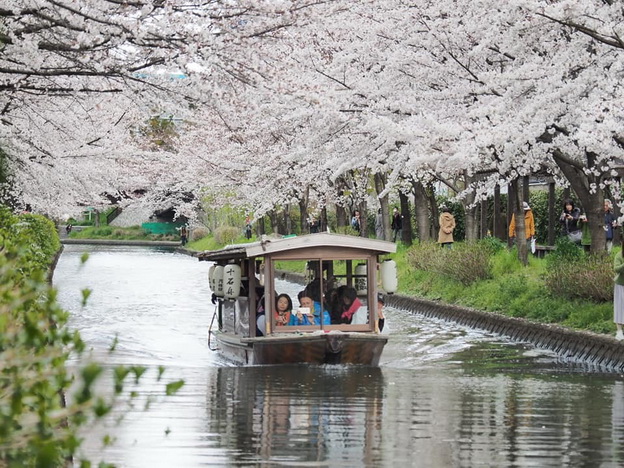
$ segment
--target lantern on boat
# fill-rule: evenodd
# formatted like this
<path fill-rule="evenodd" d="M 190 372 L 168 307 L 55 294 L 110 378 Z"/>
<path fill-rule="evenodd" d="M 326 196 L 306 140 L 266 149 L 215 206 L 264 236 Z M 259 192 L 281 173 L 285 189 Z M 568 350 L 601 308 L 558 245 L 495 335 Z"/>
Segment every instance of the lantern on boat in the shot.
<path fill-rule="evenodd" d="M 214 270 L 214 277 L 215 289 L 213 289 L 214 294 L 219 297 L 223 297 L 224 293 L 224 288 L 223 290 L 224 283 L 224 279 L 223 275 L 224 271 L 224 265 L 217 265 Z"/>
<path fill-rule="evenodd" d="M 355 279 L 355 288 L 358 295 L 362 295 L 366 294 L 367 290 L 367 267 L 365 263 L 361 263 L 356 266 L 355 271 L 356 278 Z"/>
<path fill-rule="evenodd" d="M 223 294 L 226 299 L 234 299 L 238 297 L 240 293 L 241 283 L 241 267 L 236 264 L 229 264 L 223 267 Z"/>
<path fill-rule="evenodd" d="M 382 287 L 386 293 L 391 294 L 397 291 L 398 285 L 397 270 L 397 266 L 395 260 L 388 259 L 381 263 L 380 270 Z"/>
<path fill-rule="evenodd" d="M 214 264 L 212 265 L 211 265 L 208 271 L 209 286 L 212 292 L 216 291 L 215 274 L 214 276 L 216 265 Z"/>

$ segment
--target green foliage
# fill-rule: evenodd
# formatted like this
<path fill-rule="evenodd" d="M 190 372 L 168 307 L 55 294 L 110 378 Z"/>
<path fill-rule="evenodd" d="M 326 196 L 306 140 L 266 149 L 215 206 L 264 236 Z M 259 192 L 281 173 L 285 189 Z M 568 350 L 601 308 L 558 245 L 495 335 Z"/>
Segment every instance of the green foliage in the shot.
<path fill-rule="evenodd" d="M 65 366 L 69 358 L 80 360 L 86 348 L 79 334 L 67 328 L 68 314 L 56 303 L 57 293 L 47 282 L 48 269 L 60 244 L 54 224 L 37 215 L 26 214 L 17 216 L 4 207 L 0 207 L 0 333 L 0 456 L 0 466 L 21 467 L 47 467 L 64 466 L 76 454 L 81 442 L 78 434 L 85 425 L 108 414 L 123 390 L 123 379 L 116 381 L 115 391 L 107 399 L 97 395 L 95 388 L 103 373 L 103 368 L 95 363 L 87 364 L 72 377 Z M 144 370 L 130 368 L 129 374 L 122 370 L 121 374 L 134 375 L 136 380 L 143 374 Z M 180 382 L 174 382 L 162 390 L 168 394 L 180 388 Z M 89 461 L 79 461 L 81 466 L 90 466 Z"/>
<path fill-rule="evenodd" d="M 239 228 L 231 226 L 223 226 L 216 229 L 214 234 L 215 240 L 218 244 L 225 245 L 232 244 L 238 238 L 242 235 L 241 231 Z"/>
<path fill-rule="evenodd" d="M 145 124 L 145 125 L 139 128 L 139 134 L 143 137 L 147 147 L 153 151 L 157 151 L 161 150 L 166 151 L 175 151 L 175 146 L 179 137 L 173 117 L 164 118 L 159 116 L 153 116 Z"/>
<path fill-rule="evenodd" d="M 506 249 L 506 243 L 495 237 L 488 236 L 479 240 L 479 245 L 488 250 L 491 254 L 495 254 L 502 251 Z"/>
<path fill-rule="evenodd" d="M 223 247 L 223 246 L 217 243 L 213 235 L 209 235 L 205 237 L 197 240 L 192 241 L 187 244 L 186 248 L 190 250 L 200 251 L 209 250 L 216 250 Z"/>
<path fill-rule="evenodd" d="M 421 243 L 417 244 L 409 251 L 408 256 L 413 267 L 421 270 L 434 272 L 448 277 L 465 285 L 491 277 L 490 257 L 496 248 L 494 243 L 489 240 L 485 242 L 471 242 L 455 243 L 452 249 L 443 248 L 433 242 Z"/>
<path fill-rule="evenodd" d="M 567 298 L 576 298 L 587 299 L 599 302 L 613 301 L 613 257 L 605 252 L 588 255 L 583 250 L 567 241 L 561 240 L 557 245 L 557 251 L 548 256 L 548 269 L 544 277 L 545 284 L 551 295 Z"/>
<path fill-rule="evenodd" d="M 399 279 L 399 293 L 418 296 L 495 312 L 514 317 L 520 317 L 545 323 L 556 323 L 573 328 L 589 330 L 600 333 L 611 333 L 614 329 L 611 297 L 613 285 L 612 255 L 585 255 L 583 250 L 564 239 L 559 241 L 558 249 L 541 260 L 531 256 L 527 268 L 518 261 L 516 249 L 501 249 L 494 247 L 490 254 L 491 276 L 468 284 L 463 284 L 454 272 L 448 272 L 435 266 L 440 259 L 440 248 L 436 244 L 414 245 L 404 252 L 398 251 L 394 257 L 397 263 Z M 549 276 L 556 280 L 564 292 L 559 295 L 554 294 L 547 288 Z M 458 271 L 466 267 L 458 263 Z M 462 243 L 455 243 L 454 250 Z"/>
<path fill-rule="evenodd" d="M 556 240 L 555 250 L 546 256 L 546 261 L 549 268 L 552 268 L 558 264 L 565 263 L 582 261 L 586 256 L 584 250 L 580 248 L 575 244 L 569 241 L 568 237 L 561 237 Z"/>
<path fill-rule="evenodd" d="M 515 246 L 514 248 L 501 250 L 491 257 L 491 261 L 492 273 L 493 277 L 499 277 L 503 275 L 507 275 L 513 272 L 521 271 L 524 267 L 518 258 L 517 248 Z"/>

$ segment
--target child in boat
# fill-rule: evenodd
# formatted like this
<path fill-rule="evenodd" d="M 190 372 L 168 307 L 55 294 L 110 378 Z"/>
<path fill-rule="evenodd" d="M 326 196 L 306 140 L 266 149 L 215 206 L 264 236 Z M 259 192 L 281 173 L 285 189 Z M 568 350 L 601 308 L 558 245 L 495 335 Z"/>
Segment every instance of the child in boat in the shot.
<path fill-rule="evenodd" d="M 292 300 L 288 294 L 283 293 L 277 296 L 276 303 L 275 321 L 277 326 L 283 326 L 290 325 L 291 320 L 293 316 L 292 312 L 293 306 Z"/>

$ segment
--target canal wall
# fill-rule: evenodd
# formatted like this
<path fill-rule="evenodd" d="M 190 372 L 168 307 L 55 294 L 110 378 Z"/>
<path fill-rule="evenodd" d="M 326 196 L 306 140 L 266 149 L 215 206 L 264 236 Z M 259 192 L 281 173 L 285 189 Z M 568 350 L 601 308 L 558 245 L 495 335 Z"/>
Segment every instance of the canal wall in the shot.
<path fill-rule="evenodd" d="M 86 239 L 62 238 L 61 243 L 65 245 L 74 244 L 106 245 L 115 246 L 145 246 L 168 247 L 180 247 L 181 245 L 180 241 L 158 241 L 136 240 L 124 240 L 102 239 Z"/>
<path fill-rule="evenodd" d="M 520 318 L 516 318 L 469 308 L 441 303 L 424 299 L 393 294 L 386 296 L 386 304 L 392 307 L 423 315 L 457 323 L 464 326 L 498 334 L 517 342 L 526 342 L 531 343 L 537 347 L 555 352 L 564 361 L 583 363 L 588 363 L 606 371 L 615 372 L 624 372 L 624 341 L 618 341 L 612 336 L 584 331 L 577 331 L 556 325 L 533 322 Z"/>

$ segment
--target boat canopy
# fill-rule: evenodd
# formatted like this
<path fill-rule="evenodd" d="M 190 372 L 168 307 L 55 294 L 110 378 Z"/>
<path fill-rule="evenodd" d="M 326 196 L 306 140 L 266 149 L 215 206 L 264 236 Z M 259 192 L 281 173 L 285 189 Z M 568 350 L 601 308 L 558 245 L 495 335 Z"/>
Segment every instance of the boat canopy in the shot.
<path fill-rule="evenodd" d="M 266 238 L 257 242 L 243 244 L 229 245 L 219 250 L 201 252 L 198 256 L 199 260 L 208 261 L 218 261 L 269 256 L 279 257 L 289 252 L 300 252 L 301 255 L 289 256 L 293 258 L 309 256 L 310 251 L 328 249 L 335 253 L 342 251 L 343 254 L 337 256 L 347 258 L 358 255 L 358 250 L 361 254 L 374 255 L 382 255 L 396 252 L 396 244 L 391 242 L 347 235 L 324 233 L 316 233 L 301 236 L 278 238 Z"/>

